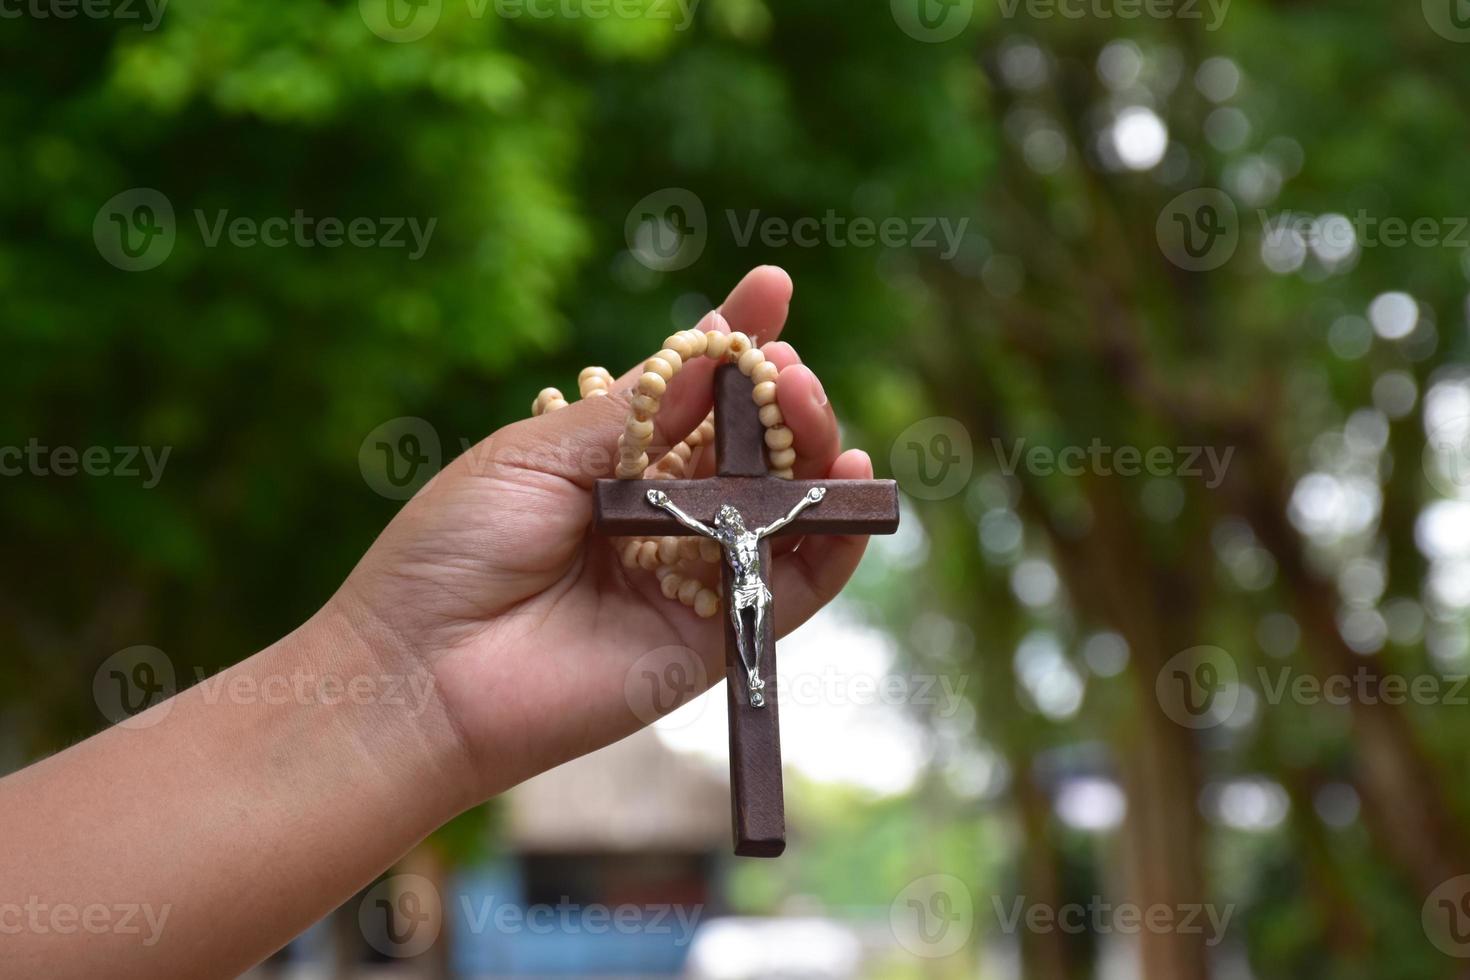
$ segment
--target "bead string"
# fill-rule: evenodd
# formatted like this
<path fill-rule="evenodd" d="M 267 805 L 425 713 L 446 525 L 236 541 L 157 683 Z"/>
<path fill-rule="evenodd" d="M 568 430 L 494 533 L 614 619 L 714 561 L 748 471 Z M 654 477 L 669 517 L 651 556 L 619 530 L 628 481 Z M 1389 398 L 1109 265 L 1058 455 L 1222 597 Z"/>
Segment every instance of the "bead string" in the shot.
<path fill-rule="evenodd" d="M 679 479 L 692 470 L 695 451 L 714 442 L 715 424 L 713 411 L 690 434 L 652 464 L 647 453 L 654 431 L 654 419 L 668 385 L 690 360 L 703 356 L 719 362 L 732 362 L 755 383 L 752 395 L 763 426 L 770 476 L 791 480 L 796 456 L 793 431 L 786 426 L 775 395 L 779 371 L 749 336 L 740 332 L 702 331 L 691 328 L 668 336 L 662 349 L 646 361 L 635 384 L 624 429 L 618 440 L 618 462 L 614 472 L 618 479 Z M 654 571 L 665 597 L 691 607 L 700 617 L 711 618 L 720 611 L 720 597 L 693 573 L 696 561 L 717 565 L 722 556 L 718 542 L 694 536 L 665 536 L 657 538 L 621 538 L 617 543 L 624 567 Z M 607 396 L 614 380 L 604 367 L 587 367 L 577 376 L 581 399 Z M 532 403 L 533 417 L 566 408 L 568 403 L 557 388 L 544 388 Z"/>

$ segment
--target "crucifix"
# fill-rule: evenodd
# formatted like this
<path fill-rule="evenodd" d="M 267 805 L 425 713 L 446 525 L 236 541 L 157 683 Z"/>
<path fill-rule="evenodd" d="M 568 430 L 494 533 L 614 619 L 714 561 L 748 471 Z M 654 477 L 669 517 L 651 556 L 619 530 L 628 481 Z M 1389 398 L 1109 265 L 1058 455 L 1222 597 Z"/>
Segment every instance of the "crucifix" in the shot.
<path fill-rule="evenodd" d="M 785 825 L 779 730 L 777 668 L 769 573 L 771 566 L 770 537 L 779 534 L 891 534 L 898 528 L 897 484 L 890 480 L 785 480 L 767 476 L 762 425 L 752 395 L 753 382 L 730 363 L 715 369 L 716 478 L 697 480 L 598 480 L 595 493 L 595 529 L 614 536 L 665 535 L 693 532 L 714 537 L 722 547 L 724 619 L 734 850 L 740 856 L 777 857 L 785 850 Z"/>

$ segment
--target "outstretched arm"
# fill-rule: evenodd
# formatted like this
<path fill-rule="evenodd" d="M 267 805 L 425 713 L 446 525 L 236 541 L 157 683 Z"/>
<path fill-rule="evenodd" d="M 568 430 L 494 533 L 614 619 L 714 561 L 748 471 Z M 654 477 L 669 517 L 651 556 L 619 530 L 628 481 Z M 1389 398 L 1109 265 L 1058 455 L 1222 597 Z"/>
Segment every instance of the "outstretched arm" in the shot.
<path fill-rule="evenodd" d="M 685 527 L 699 534 L 718 540 L 718 536 L 712 528 L 693 518 L 674 504 L 665 492 L 658 490 L 649 490 L 646 497 L 650 503 L 665 510 Z"/>
<path fill-rule="evenodd" d="M 827 491 L 825 487 L 817 487 L 811 489 L 792 509 L 788 514 L 766 526 L 756 530 L 757 537 L 764 537 L 774 533 L 789 524 L 803 511 L 809 507 L 818 503 L 824 498 Z"/>

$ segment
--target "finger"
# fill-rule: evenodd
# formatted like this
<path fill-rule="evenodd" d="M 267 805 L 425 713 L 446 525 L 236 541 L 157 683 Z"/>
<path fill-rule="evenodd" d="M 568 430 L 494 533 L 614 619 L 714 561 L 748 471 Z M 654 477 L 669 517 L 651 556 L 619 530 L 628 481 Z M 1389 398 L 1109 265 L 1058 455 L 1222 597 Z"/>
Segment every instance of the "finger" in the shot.
<path fill-rule="evenodd" d="M 792 467 L 795 479 L 818 479 L 828 474 L 840 450 L 840 437 L 835 415 L 819 379 L 807 366 L 798 363 L 781 370 L 777 380 L 777 401 L 786 426 L 792 431 L 796 456 Z"/>
<path fill-rule="evenodd" d="M 779 557 L 773 562 L 772 587 L 779 600 L 775 605 L 775 623 L 778 635 L 784 635 L 802 624 L 837 595 L 853 574 L 867 546 L 868 535 L 811 535 L 804 538 L 801 547 L 794 552 Z M 825 477 L 832 479 L 873 479 L 872 461 L 864 451 L 854 449 L 844 453 L 835 460 Z"/>
<path fill-rule="evenodd" d="M 760 344 L 778 339 L 785 325 L 794 288 L 790 276 L 781 268 L 774 266 L 761 266 L 751 271 L 729 295 L 719 309 L 734 331 L 743 332 Z"/>

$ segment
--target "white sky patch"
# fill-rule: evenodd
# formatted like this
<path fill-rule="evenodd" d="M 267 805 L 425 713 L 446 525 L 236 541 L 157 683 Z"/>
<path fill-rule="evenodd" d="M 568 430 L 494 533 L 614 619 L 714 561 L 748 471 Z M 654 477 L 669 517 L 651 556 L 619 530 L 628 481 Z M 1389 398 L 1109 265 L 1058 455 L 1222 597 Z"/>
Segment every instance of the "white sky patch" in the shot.
<path fill-rule="evenodd" d="M 900 694 L 920 692 L 931 698 L 948 697 L 938 682 L 925 692 L 911 671 L 895 677 L 896 651 L 885 633 L 856 621 L 839 600 L 779 643 L 781 739 L 785 763 L 813 780 L 857 786 L 883 795 L 900 794 L 913 786 L 929 760 L 927 735 Z M 658 735 L 673 750 L 696 754 L 722 765 L 729 763 L 725 681 L 711 690 L 655 724 Z M 948 678 L 952 686 L 960 684 L 958 676 Z"/>

